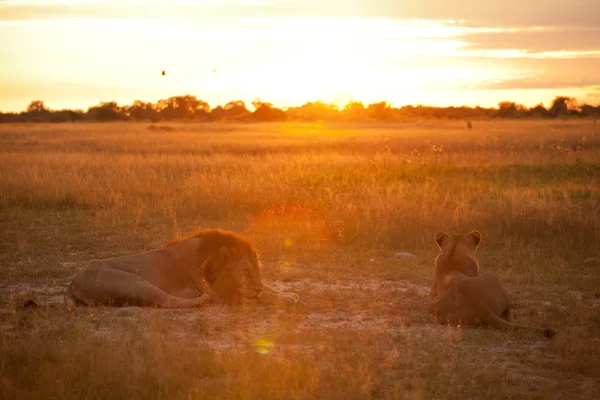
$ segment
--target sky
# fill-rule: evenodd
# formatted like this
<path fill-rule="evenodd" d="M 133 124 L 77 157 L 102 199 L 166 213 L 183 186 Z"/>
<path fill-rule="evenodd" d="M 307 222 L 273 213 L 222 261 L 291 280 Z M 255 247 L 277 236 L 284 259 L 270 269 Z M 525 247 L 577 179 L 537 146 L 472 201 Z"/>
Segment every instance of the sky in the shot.
<path fill-rule="evenodd" d="M 192 94 L 214 106 L 238 99 L 249 103 L 258 98 L 281 107 L 297 106 L 317 99 L 342 105 L 353 99 L 368 104 L 386 100 L 394 105 L 475 106 L 495 107 L 500 101 L 513 101 L 528 106 L 549 105 L 556 95 L 576 96 L 580 103 L 600 104 L 600 0 L 506 0 L 492 4 L 479 0 L 239 0 L 0 0 L 0 111 L 21 111 L 33 100 L 43 100 L 50 109 L 84 109 L 108 100 L 130 105 L 134 100 L 153 101 L 177 95 Z"/>

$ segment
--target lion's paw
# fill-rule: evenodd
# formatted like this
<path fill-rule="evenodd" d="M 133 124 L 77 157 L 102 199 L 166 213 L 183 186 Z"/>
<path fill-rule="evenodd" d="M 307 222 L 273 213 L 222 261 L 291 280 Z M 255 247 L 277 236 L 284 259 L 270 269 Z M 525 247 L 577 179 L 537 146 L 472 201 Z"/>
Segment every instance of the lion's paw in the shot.
<path fill-rule="evenodd" d="M 212 299 L 210 295 L 209 294 L 205 294 L 196 298 L 194 306 L 197 307 L 203 307 L 211 303 L 212 301 Z"/>
<path fill-rule="evenodd" d="M 281 300 L 288 306 L 292 306 L 296 305 L 299 301 L 299 297 L 297 294 L 293 293 L 286 293 L 281 296 Z"/>
<path fill-rule="evenodd" d="M 257 300 L 262 304 L 274 305 L 293 306 L 297 304 L 299 300 L 298 294 L 290 293 L 277 293 L 273 292 L 263 291 L 257 295 Z"/>

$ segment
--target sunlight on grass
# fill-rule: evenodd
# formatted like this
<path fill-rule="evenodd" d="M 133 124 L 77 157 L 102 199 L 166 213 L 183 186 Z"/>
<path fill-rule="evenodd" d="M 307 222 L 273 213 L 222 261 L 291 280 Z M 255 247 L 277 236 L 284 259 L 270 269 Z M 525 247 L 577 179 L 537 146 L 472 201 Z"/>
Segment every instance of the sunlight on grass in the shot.
<path fill-rule="evenodd" d="M 0 398 L 178 399 L 201 398 L 253 399 L 357 398 L 593 398 L 598 389 L 600 343 L 597 313 L 600 279 L 594 259 L 600 258 L 600 141 L 590 134 L 588 121 L 481 121 L 470 131 L 460 122 L 425 121 L 417 123 L 311 124 L 170 124 L 168 129 L 148 129 L 147 123 L 0 125 L 0 291 Z M 76 272 L 92 259 L 132 254 L 162 247 L 171 238 L 209 226 L 230 229 L 248 235 L 260 253 L 265 281 L 277 289 L 298 292 L 301 302 L 292 310 L 275 309 L 249 302 L 239 307 L 209 307 L 191 310 L 124 308 L 67 309 L 63 305 L 63 290 Z M 437 249 L 433 238 L 438 231 L 463 232 L 478 228 L 484 236 L 478 253 L 483 269 L 495 272 L 506 282 L 516 320 L 533 325 L 551 323 L 559 333 L 552 341 L 525 334 L 435 324 L 426 307 Z M 20 305 L 25 295 L 38 299 L 43 307 L 24 310 Z M 415 254 L 408 261 L 396 257 L 399 252 Z"/>
<path fill-rule="evenodd" d="M 262 339 L 255 342 L 254 345 L 255 348 L 257 353 L 265 355 L 269 353 L 273 348 L 275 344 L 271 341 L 267 339 Z"/>

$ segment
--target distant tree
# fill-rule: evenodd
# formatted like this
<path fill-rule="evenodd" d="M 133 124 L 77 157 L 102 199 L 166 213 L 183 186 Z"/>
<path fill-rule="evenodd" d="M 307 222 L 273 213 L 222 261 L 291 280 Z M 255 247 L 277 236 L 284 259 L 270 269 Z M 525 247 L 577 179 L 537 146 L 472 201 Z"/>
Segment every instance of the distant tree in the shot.
<path fill-rule="evenodd" d="M 282 110 L 278 108 L 273 107 L 271 103 L 264 102 L 259 99 L 255 99 L 252 104 L 255 110 L 252 114 L 253 119 L 260 121 L 284 121 L 287 117 L 286 113 Z"/>
<path fill-rule="evenodd" d="M 581 107 L 579 103 L 575 97 L 571 97 L 567 102 L 567 107 L 568 111 L 568 115 L 579 116 L 581 111 Z"/>
<path fill-rule="evenodd" d="M 209 104 L 202 100 L 198 100 L 195 96 L 189 95 L 179 96 L 171 97 L 165 100 L 159 100 L 157 107 L 160 113 L 161 119 L 171 120 L 184 119 L 188 120 L 199 119 L 206 119 L 210 110 Z"/>
<path fill-rule="evenodd" d="M 240 100 L 229 102 L 223 106 L 217 106 L 210 112 L 209 119 L 214 120 L 245 120 L 250 119 L 252 114 L 246 107 L 245 103 Z"/>
<path fill-rule="evenodd" d="M 581 110 L 580 112 L 581 116 L 588 117 L 593 117 L 597 118 L 600 117 L 600 106 L 596 107 L 586 104 L 585 104 L 581 106 Z"/>
<path fill-rule="evenodd" d="M 498 104 L 498 116 L 502 118 L 517 118 L 526 116 L 526 108 L 522 105 L 511 102 L 505 101 Z"/>
<path fill-rule="evenodd" d="M 321 101 L 317 101 L 315 102 L 308 102 L 299 107 L 291 107 L 286 110 L 289 118 L 304 121 L 333 120 L 338 118 L 339 110 L 337 105 L 328 103 Z"/>
<path fill-rule="evenodd" d="M 397 108 L 392 107 L 386 103 L 387 111 L 384 107 L 382 109 L 384 113 L 384 117 L 381 119 L 392 119 L 392 115 L 394 119 L 401 119 L 405 120 L 417 118 L 416 112 L 417 112 L 416 108 L 412 105 L 407 105 Z M 385 113 L 389 114 L 389 116 L 385 118 Z"/>
<path fill-rule="evenodd" d="M 548 112 L 554 118 L 567 116 L 568 115 L 577 115 L 579 112 L 579 108 L 576 99 L 571 97 L 559 96 L 554 99 L 551 107 Z"/>
<path fill-rule="evenodd" d="M 122 109 L 116 102 L 112 101 L 113 102 L 103 102 L 96 106 L 88 108 L 87 115 L 90 119 L 97 121 L 111 121 L 124 120 L 126 117 Z"/>
<path fill-rule="evenodd" d="M 27 113 L 46 113 L 50 111 L 45 105 L 43 101 L 39 100 L 36 100 L 31 102 L 28 106 L 26 110 Z"/>
<path fill-rule="evenodd" d="M 212 120 L 220 120 L 224 119 L 225 115 L 225 111 L 221 105 L 218 106 L 212 109 L 209 115 L 209 119 Z"/>
<path fill-rule="evenodd" d="M 246 107 L 245 103 L 240 100 L 235 101 L 231 101 L 223 106 L 223 118 L 231 120 L 241 120 L 248 119 L 251 113 Z"/>
<path fill-rule="evenodd" d="M 45 105 L 43 101 L 39 100 L 35 100 L 30 103 L 27 107 L 26 111 L 21 114 L 25 121 L 38 122 L 46 122 L 50 121 L 51 112 Z"/>
<path fill-rule="evenodd" d="M 20 114 L 14 113 L 0 113 L 0 121 L 4 123 L 8 123 L 21 122 L 25 121 L 25 118 L 23 116 L 24 113 L 18 113 Z"/>
<path fill-rule="evenodd" d="M 349 101 L 344 107 L 341 112 L 344 119 L 355 120 L 362 120 L 366 118 L 367 114 L 366 109 L 363 103 L 358 101 Z"/>
<path fill-rule="evenodd" d="M 81 110 L 73 110 L 66 109 L 62 110 L 59 110 L 51 112 L 50 122 L 71 122 L 80 121 L 84 119 L 84 112 Z"/>
<path fill-rule="evenodd" d="M 127 117 L 134 120 L 149 120 L 155 122 L 158 120 L 158 112 L 156 107 L 153 103 L 149 102 L 144 102 L 139 100 L 135 100 L 132 106 L 124 107 Z"/>
<path fill-rule="evenodd" d="M 531 117 L 532 116 L 536 118 L 544 118 L 548 116 L 548 112 L 541 102 L 540 104 L 539 104 L 530 110 Z"/>
<path fill-rule="evenodd" d="M 376 120 L 390 120 L 394 118 L 394 110 L 387 102 L 383 101 L 381 102 L 369 104 L 366 110 L 369 118 Z"/>
<path fill-rule="evenodd" d="M 115 102 L 104 102 L 90 108 L 85 112 L 78 110 L 49 110 L 41 100 L 32 101 L 22 113 L 0 113 L 0 122 L 64 122 L 84 119 L 100 121 L 133 120 L 205 120 L 270 121 L 293 120 L 310 121 L 343 119 L 356 121 L 365 119 L 382 120 L 453 119 L 472 120 L 486 118 L 540 118 L 573 117 L 600 118 L 600 107 L 586 104 L 580 105 L 574 97 L 557 96 L 548 110 L 541 104 L 529 109 L 512 101 L 500 101 L 497 108 L 467 107 L 443 107 L 405 105 L 399 109 L 384 101 L 365 106 L 361 101 L 350 101 L 341 110 L 337 105 L 320 101 L 308 102 L 299 107 L 290 107 L 283 110 L 276 107 L 271 103 L 257 99 L 252 102 L 254 112 L 249 111 L 243 101 L 239 100 L 229 102 L 223 106 L 218 106 L 211 110 L 209 104 L 191 95 L 184 95 L 159 100 L 156 104 L 136 100 L 132 105 L 121 107 Z"/>
<path fill-rule="evenodd" d="M 415 118 L 427 119 L 434 118 L 441 118 L 442 114 L 442 110 L 440 108 L 420 105 L 419 105 L 413 110 Z"/>

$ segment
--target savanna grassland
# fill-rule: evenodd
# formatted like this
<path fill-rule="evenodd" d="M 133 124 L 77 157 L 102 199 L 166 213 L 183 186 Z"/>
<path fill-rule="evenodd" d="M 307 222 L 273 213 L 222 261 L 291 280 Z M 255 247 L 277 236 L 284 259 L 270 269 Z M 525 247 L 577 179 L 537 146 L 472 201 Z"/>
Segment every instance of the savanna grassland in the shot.
<path fill-rule="evenodd" d="M 594 137 L 592 121 L 476 121 L 470 131 L 464 122 L 369 123 L 355 124 L 158 124 L 141 123 L 0 125 L 0 398 L 88 399 L 305 398 L 357 399 L 448 398 L 592 399 L 600 396 L 600 137 Z M 292 311 L 246 303 L 239 307 L 212 306 L 191 310 L 88 308 L 67 309 L 62 302 L 63 289 L 90 259 L 124 255 L 160 248 L 168 239 L 211 226 L 247 234 L 262 255 L 264 281 L 278 288 L 300 294 L 300 304 Z M 448 327 L 436 323 L 427 308 L 438 231 L 465 232 L 478 228 L 484 236 L 477 253 L 483 270 L 494 271 L 506 282 L 516 323 L 555 327 L 559 333 L 551 340 L 528 333 L 503 332 L 485 328 Z M 43 307 L 23 310 L 23 297 L 33 295 Z M 397 252 L 412 252 L 415 259 L 396 258 Z"/>

